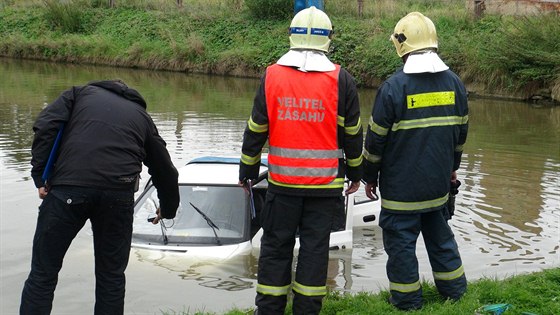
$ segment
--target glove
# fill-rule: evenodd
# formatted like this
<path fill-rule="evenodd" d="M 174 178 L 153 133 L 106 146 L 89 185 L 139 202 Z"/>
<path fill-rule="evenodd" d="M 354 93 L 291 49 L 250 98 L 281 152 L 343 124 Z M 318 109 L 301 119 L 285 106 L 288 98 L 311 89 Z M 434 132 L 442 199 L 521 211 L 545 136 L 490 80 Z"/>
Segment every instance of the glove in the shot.
<path fill-rule="evenodd" d="M 457 178 L 455 181 L 451 181 L 450 190 L 449 196 L 447 204 L 447 212 L 448 212 L 447 216 L 448 216 L 447 220 L 451 219 L 454 214 L 455 208 L 455 196 L 458 194 L 461 183 Z"/>

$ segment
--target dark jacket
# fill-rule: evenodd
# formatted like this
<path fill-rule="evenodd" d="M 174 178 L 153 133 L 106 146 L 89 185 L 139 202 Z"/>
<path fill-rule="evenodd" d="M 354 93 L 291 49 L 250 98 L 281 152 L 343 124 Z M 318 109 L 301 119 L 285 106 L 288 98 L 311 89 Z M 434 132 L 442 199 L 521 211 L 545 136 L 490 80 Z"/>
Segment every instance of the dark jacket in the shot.
<path fill-rule="evenodd" d="M 179 203 L 178 182 L 178 173 L 171 160 L 164 141 L 159 135 L 156 127 L 146 110 L 146 103 L 140 94 L 119 81 L 96 81 L 84 86 L 75 86 L 65 91 L 51 104 L 40 113 L 33 127 L 35 135 L 32 147 L 32 177 L 37 188 L 46 186 L 41 178 L 58 130 L 65 123 L 64 131 L 61 141 L 55 166 L 48 181 L 49 186 L 64 185 L 80 186 L 104 189 L 132 189 L 142 169 L 142 162 L 146 165 L 158 192 L 163 218 L 174 218 Z"/>
<path fill-rule="evenodd" d="M 454 72 L 448 70 L 436 73 L 406 74 L 400 69 L 379 88 L 373 108 L 372 117 L 367 131 L 364 154 L 365 161 L 364 180 L 369 183 L 377 182 L 379 174 L 379 187 L 384 210 L 400 213 L 425 212 L 440 209 L 446 202 L 449 191 L 451 172 L 459 168 L 463 146 L 467 137 L 468 119 L 467 93 L 463 84 Z"/>
<path fill-rule="evenodd" d="M 344 157 L 339 160 L 338 178 L 346 178 L 355 182 L 360 181 L 362 176 L 362 164 L 363 130 L 361 125 L 359 101 L 357 89 L 354 78 L 344 69 L 340 69 L 338 81 L 338 113 L 339 121 L 337 133 L 338 147 L 344 151 Z M 240 180 L 257 178 L 260 163 L 249 165 L 243 162 L 243 156 L 260 160 L 261 151 L 268 139 L 268 118 L 265 86 L 266 74 L 262 77 L 260 86 L 256 94 L 250 121 L 244 132 L 242 151 L 242 161 L 240 165 Z M 301 188 L 283 187 L 269 183 L 269 190 L 278 193 L 305 196 L 341 196 L 342 188 Z M 286 136 L 298 136 L 294 133 Z"/>

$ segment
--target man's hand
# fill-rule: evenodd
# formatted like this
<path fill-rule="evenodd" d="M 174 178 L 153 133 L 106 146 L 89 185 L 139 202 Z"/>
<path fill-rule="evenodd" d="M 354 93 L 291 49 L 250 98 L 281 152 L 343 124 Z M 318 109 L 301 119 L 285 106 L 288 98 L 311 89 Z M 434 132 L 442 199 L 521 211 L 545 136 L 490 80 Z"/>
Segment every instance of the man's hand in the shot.
<path fill-rule="evenodd" d="M 345 191 L 345 195 L 347 195 L 351 194 L 355 192 L 359 189 L 360 185 L 360 181 L 356 181 L 358 182 L 350 182 L 350 184 L 346 190 Z"/>
<path fill-rule="evenodd" d="M 377 183 L 367 183 L 365 187 L 365 192 L 367 197 L 374 201 L 379 199 L 378 195 L 376 193 Z"/>
<path fill-rule="evenodd" d="M 45 187 L 41 187 L 39 188 L 38 189 L 38 194 L 40 199 L 44 199 L 47 195 L 48 193 L 48 189 Z"/>
<path fill-rule="evenodd" d="M 451 182 L 454 183 L 455 183 L 457 179 L 457 175 L 456 171 L 453 171 L 451 174 Z"/>
<path fill-rule="evenodd" d="M 252 186 L 251 180 L 240 180 L 238 183 L 239 186 L 243 187 L 243 188 L 248 195 L 251 192 L 249 191 L 251 184 Z"/>
<path fill-rule="evenodd" d="M 156 217 L 153 219 L 152 224 L 154 224 L 154 225 L 159 223 L 162 218 L 161 213 L 160 215 L 161 209 L 158 207 L 156 211 Z"/>

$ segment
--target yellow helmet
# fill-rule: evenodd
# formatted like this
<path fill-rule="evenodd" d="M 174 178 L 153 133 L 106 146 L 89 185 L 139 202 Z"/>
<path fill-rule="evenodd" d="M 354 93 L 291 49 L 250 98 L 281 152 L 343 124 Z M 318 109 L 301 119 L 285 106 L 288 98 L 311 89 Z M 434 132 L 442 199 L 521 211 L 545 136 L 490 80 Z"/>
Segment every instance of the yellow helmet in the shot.
<path fill-rule="evenodd" d="M 331 39 L 330 39 L 332 32 L 332 25 L 328 16 L 322 11 L 313 6 L 312 6 L 297 13 L 292 20 L 290 27 L 290 49 L 306 49 L 319 50 L 324 52 L 328 52 Z"/>
<path fill-rule="evenodd" d="M 419 12 L 412 12 L 399 20 L 395 27 L 391 39 L 400 58 L 411 52 L 429 48 L 433 48 L 437 50 L 438 46 L 437 34 L 435 26 L 431 20 Z"/>

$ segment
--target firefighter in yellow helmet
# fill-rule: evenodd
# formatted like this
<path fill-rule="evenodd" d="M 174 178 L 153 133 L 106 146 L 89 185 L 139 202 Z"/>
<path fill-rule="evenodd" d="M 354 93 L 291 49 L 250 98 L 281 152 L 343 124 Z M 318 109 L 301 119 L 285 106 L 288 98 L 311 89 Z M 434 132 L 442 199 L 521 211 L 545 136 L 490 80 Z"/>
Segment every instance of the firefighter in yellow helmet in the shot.
<path fill-rule="evenodd" d="M 353 77 L 344 69 L 330 61 L 327 56 L 332 33 L 332 25 L 327 15 L 313 6 L 298 12 L 290 24 L 290 50 L 275 63 L 267 68 L 256 95 L 251 115 L 244 133 L 239 178 L 241 184 L 247 185 L 258 176 L 263 147 L 268 139 L 269 149 L 267 158 L 268 170 L 268 189 L 264 207 L 259 215 L 263 231 L 259 261 L 256 303 L 258 310 L 254 313 L 270 315 L 284 314 L 288 293 L 293 290 L 293 314 L 319 314 L 323 298 L 327 292 L 326 283 L 330 232 L 337 223 L 335 219 L 343 211 L 344 203 L 343 189 L 345 176 L 351 181 L 344 193 L 351 194 L 359 188 L 362 172 L 362 144 L 363 139 L 357 89 Z M 295 235 L 299 234 L 300 246 L 295 277 L 291 277 Z"/>
<path fill-rule="evenodd" d="M 381 197 L 381 211 L 379 224 L 383 230 L 384 247 L 388 257 L 386 269 L 390 284 L 391 295 L 389 302 L 399 309 L 408 310 L 421 308 L 423 304 L 422 291 L 418 270 L 418 261 L 415 253 L 418 236 L 422 233 L 437 289 L 444 298 L 457 300 L 466 292 L 467 283 L 462 262 L 454 236 L 448 222 L 452 215 L 447 201 L 458 182 L 456 171 L 459 167 L 468 129 L 467 91 L 458 76 L 450 70 L 437 54 L 438 44 L 436 29 L 432 21 L 419 12 L 413 12 L 403 17 L 397 24 L 390 38 L 405 65 L 383 83 L 377 92 L 367 133 L 364 151 L 364 172 L 365 190 L 368 197 L 375 199 L 378 183 Z"/>

